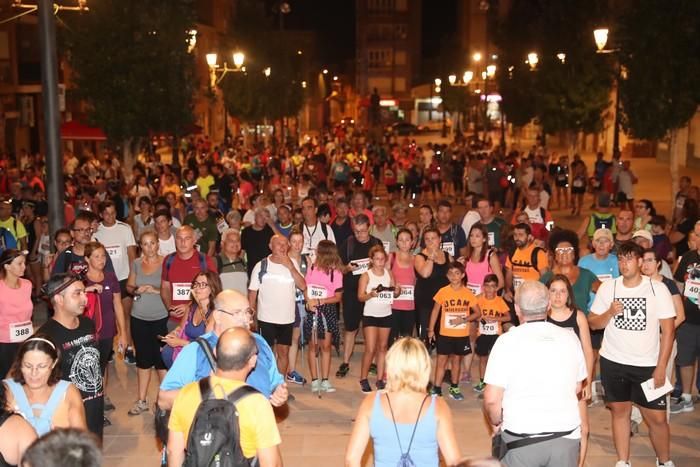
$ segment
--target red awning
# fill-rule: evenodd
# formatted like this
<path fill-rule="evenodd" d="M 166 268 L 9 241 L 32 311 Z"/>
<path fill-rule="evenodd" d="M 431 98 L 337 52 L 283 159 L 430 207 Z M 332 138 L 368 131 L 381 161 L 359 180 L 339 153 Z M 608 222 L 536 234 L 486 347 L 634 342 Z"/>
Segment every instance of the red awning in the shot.
<path fill-rule="evenodd" d="M 61 124 L 60 130 L 61 140 L 82 140 L 105 141 L 107 138 L 103 131 L 98 128 L 89 126 L 74 120 L 73 121 L 65 122 Z"/>

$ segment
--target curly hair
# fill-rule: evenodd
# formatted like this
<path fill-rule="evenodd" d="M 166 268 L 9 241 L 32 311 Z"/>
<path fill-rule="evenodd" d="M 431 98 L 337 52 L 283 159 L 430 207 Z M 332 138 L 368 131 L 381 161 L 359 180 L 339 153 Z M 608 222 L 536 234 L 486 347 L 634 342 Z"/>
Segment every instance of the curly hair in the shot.
<path fill-rule="evenodd" d="M 555 229 L 551 234 L 549 238 L 548 245 L 550 252 L 554 253 L 554 252 L 558 245 L 565 242 L 570 244 L 574 249 L 574 264 L 577 264 L 579 259 L 579 239 L 577 234 L 573 231 L 565 229 Z"/>

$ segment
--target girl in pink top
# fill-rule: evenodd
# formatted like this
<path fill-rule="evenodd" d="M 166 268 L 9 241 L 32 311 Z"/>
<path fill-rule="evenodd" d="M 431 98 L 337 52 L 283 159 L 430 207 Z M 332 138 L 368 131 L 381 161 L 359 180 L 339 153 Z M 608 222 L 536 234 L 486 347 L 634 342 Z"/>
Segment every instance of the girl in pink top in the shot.
<path fill-rule="evenodd" d="M 20 344 L 33 334 L 32 316 L 33 306 L 31 298 L 32 285 L 29 280 L 22 278 L 26 268 L 26 251 L 21 251 L 14 249 L 7 249 L 0 256 L 0 377 L 4 377 L 8 371 Z"/>
<path fill-rule="evenodd" d="M 331 345 L 339 346 L 339 335 L 337 305 L 342 298 L 343 275 L 341 269 L 343 265 L 338 253 L 335 243 L 328 240 L 322 240 L 317 245 L 315 262 L 308 270 L 305 277 L 307 288 L 305 292 L 307 313 L 304 319 L 303 328 L 304 338 L 309 344 L 308 360 L 310 372 L 312 379 L 311 388 L 312 392 L 335 392 L 335 388 L 330 383 L 329 378 L 331 363 Z M 318 344 L 321 352 L 320 375 L 317 373 L 315 358 Z M 312 330 L 314 315 L 316 315 L 316 339 L 312 335 Z"/>
<path fill-rule="evenodd" d="M 390 269 L 396 283 L 401 289 L 400 295 L 394 299 L 392 307 L 392 328 L 390 338 L 390 343 L 400 337 L 412 336 L 416 324 L 414 294 L 416 279 L 414 264 L 414 257 L 412 253 L 413 235 L 410 230 L 403 228 L 397 232 L 397 252 L 392 254 L 390 260 Z"/>
<path fill-rule="evenodd" d="M 498 289 L 502 289 L 504 284 L 503 274 L 498 255 L 488 247 L 488 231 L 482 223 L 477 222 L 470 229 L 468 240 L 467 251 L 465 257 L 465 267 L 467 286 L 474 295 L 480 295 L 485 276 L 489 274 L 495 274 L 498 279 Z M 470 381 L 470 370 L 473 358 L 473 354 L 469 354 L 463 358 L 464 371 L 462 373 L 464 382 Z M 478 321 L 471 322 L 470 341 L 471 348 L 474 349 L 476 344 Z"/>

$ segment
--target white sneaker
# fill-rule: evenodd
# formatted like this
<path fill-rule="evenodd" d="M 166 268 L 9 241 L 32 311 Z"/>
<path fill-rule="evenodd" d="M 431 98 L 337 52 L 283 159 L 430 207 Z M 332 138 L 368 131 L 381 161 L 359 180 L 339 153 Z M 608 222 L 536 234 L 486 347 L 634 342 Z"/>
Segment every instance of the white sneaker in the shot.
<path fill-rule="evenodd" d="M 321 382 L 321 386 L 320 386 L 322 391 L 329 393 L 335 392 L 337 390 L 331 384 L 329 380 L 326 379 Z"/>
<path fill-rule="evenodd" d="M 312 393 L 316 393 L 320 392 L 321 388 L 321 381 L 317 379 L 311 381 L 311 389 Z"/>
<path fill-rule="evenodd" d="M 656 460 L 656 466 L 659 467 L 675 467 L 675 463 L 671 460 L 669 460 L 662 464 L 659 463 L 658 458 Z"/>
<path fill-rule="evenodd" d="M 631 467 L 631 463 L 627 461 L 624 461 L 620 460 L 616 462 L 615 467 Z"/>

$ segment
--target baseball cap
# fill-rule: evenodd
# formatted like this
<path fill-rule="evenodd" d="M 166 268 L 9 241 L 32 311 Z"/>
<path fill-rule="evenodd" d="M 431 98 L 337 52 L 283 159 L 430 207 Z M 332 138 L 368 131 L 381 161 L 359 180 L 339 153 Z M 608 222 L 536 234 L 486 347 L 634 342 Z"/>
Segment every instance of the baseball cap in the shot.
<path fill-rule="evenodd" d="M 611 230 L 606 228 L 598 228 L 594 233 L 593 237 L 593 241 L 597 241 L 598 239 L 605 238 L 609 240 L 611 242 L 613 242 L 613 235 Z"/>
<path fill-rule="evenodd" d="M 651 242 L 653 242 L 653 238 L 651 233 L 648 231 L 644 229 L 640 229 L 640 230 L 635 231 L 632 237 L 633 239 L 639 237 L 645 238 L 646 239 Z"/>

